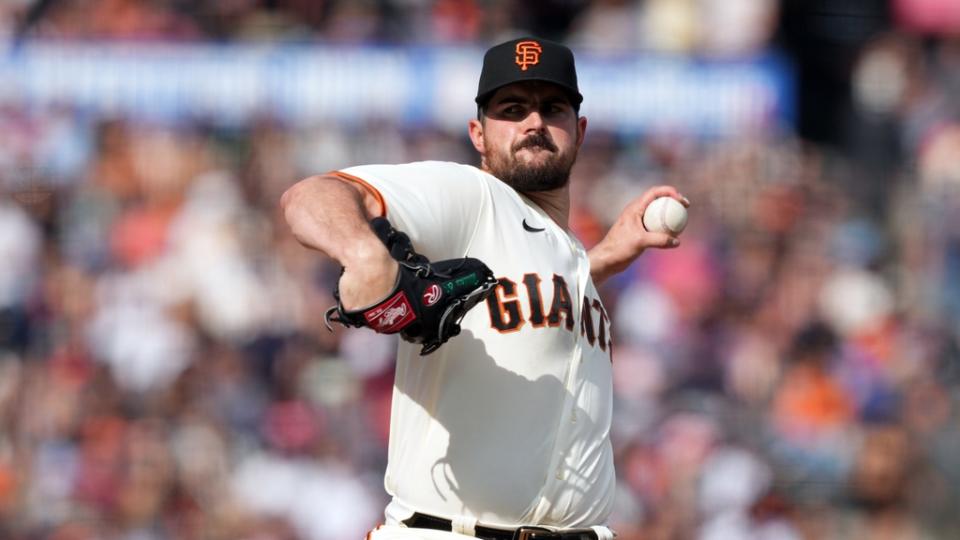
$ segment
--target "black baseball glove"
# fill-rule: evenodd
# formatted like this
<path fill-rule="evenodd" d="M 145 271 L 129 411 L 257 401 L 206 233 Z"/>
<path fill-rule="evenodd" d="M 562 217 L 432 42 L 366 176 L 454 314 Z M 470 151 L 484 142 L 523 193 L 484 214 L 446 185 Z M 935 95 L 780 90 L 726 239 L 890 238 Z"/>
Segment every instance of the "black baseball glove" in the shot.
<path fill-rule="evenodd" d="M 423 345 L 420 354 L 428 355 L 449 339 L 459 334 L 461 320 L 468 311 L 491 294 L 498 283 L 490 269 L 480 260 L 472 258 L 451 259 L 432 262 L 415 251 L 408 236 L 392 227 L 384 217 L 371 220 L 371 227 L 388 249 L 391 255 L 399 264 L 397 283 L 385 299 L 372 306 L 352 311 L 345 310 L 340 299 L 338 286 L 333 292 L 337 304 L 329 309 L 325 316 L 327 327 L 332 330 L 331 321 L 350 327 L 369 327 L 380 333 L 398 333 L 407 341 Z"/>

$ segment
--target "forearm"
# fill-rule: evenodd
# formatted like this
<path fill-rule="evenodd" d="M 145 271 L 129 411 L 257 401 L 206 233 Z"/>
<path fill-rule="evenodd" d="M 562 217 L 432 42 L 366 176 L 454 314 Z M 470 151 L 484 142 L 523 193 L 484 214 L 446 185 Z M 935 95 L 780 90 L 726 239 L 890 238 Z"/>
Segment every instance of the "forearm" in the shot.
<path fill-rule="evenodd" d="M 335 259 L 344 265 L 357 255 L 357 250 L 377 240 L 367 223 L 374 215 L 365 207 L 363 194 L 355 187 L 332 176 L 313 176 L 298 182 L 284 193 L 280 202 L 283 215 L 295 238 L 306 247 L 320 251 Z"/>
<path fill-rule="evenodd" d="M 590 262 L 591 276 L 595 285 L 598 286 L 610 277 L 626 269 L 633 260 L 642 253 L 642 249 L 630 253 L 631 256 L 624 255 L 624 249 L 617 249 L 609 239 L 605 239 L 588 251 L 588 257 Z"/>
<path fill-rule="evenodd" d="M 352 308 L 368 305 L 380 299 L 393 287 L 397 265 L 369 226 L 369 220 L 380 214 L 377 204 L 369 200 L 362 190 L 351 184 L 332 176 L 314 176 L 299 182 L 285 192 L 280 200 L 283 215 L 295 238 L 306 247 L 317 250 L 338 261 L 346 269 L 340 280 L 340 295 L 345 306 Z"/>

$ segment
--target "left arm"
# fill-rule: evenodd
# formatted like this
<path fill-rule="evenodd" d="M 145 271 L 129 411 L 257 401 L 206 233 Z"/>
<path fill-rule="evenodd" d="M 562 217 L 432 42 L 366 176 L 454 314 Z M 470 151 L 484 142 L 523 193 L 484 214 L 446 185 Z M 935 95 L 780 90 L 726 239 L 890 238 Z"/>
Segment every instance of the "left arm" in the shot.
<path fill-rule="evenodd" d="M 690 202 L 671 186 L 657 186 L 647 190 L 644 194 L 630 202 L 622 212 L 604 238 L 588 252 L 591 268 L 591 275 L 595 285 L 599 285 L 609 277 L 624 270 L 641 254 L 649 247 L 660 248 L 674 248 L 680 245 L 679 239 L 668 233 L 650 232 L 645 229 L 642 222 L 643 214 L 647 206 L 657 197 L 668 196 L 680 201 L 684 206 L 689 206 Z"/>

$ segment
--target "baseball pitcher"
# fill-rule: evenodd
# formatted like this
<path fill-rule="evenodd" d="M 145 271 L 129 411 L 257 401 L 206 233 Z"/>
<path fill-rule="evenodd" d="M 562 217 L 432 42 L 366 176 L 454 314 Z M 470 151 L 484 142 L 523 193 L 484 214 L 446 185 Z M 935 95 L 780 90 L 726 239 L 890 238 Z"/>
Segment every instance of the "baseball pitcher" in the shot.
<path fill-rule="evenodd" d="M 495 46 L 484 57 L 476 100 L 479 115 L 468 122 L 469 137 L 481 157 L 480 167 L 444 162 L 357 166 L 304 179 L 285 192 L 281 204 L 287 222 L 301 244 L 329 255 L 344 266 L 327 321 L 400 334 L 385 486 L 391 497 L 384 523 L 367 536 L 371 539 L 611 539 L 614 535 L 604 524 L 612 508 L 615 480 L 611 447 L 612 371 L 611 320 L 594 285 L 625 268 L 648 247 L 671 248 L 680 244 L 674 236 L 646 231 L 641 222 L 644 209 L 655 197 L 668 196 L 689 204 L 673 187 L 654 187 L 628 205 L 603 240 L 588 252 L 568 230 L 570 173 L 586 131 L 587 119 L 579 115 L 581 100 L 572 51 L 561 45 L 537 38 L 521 38 Z"/>

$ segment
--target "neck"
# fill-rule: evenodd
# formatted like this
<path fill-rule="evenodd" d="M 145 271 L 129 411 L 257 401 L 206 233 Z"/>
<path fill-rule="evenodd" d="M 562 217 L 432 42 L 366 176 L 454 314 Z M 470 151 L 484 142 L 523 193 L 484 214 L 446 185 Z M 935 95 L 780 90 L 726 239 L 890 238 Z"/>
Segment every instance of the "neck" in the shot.
<path fill-rule="evenodd" d="M 556 223 L 565 231 L 569 229 L 570 200 L 569 178 L 565 185 L 559 188 L 546 191 L 518 192 L 530 200 L 539 207 Z M 496 177 L 487 165 L 486 160 L 482 158 L 480 169 Z"/>
<path fill-rule="evenodd" d="M 533 202 L 543 210 L 548 216 L 565 230 L 567 230 L 569 225 L 570 202 L 569 181 L 566 186 L 548 191 L 527 192 L 521 193 Z"/>

